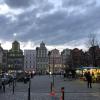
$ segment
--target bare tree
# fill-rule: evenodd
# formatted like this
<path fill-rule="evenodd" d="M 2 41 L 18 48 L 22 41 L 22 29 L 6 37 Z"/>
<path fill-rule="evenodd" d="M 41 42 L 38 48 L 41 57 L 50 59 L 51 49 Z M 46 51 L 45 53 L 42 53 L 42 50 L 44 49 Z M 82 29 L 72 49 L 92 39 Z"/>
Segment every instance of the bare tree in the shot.
<path fill-rule="evenodd" d="M 96 35 L 97 34 L 92 33 L 90 35 L 89 33 L 87 44 L 88 48 L 93 47 L 99 45 Z"/>
<path fill-rule="evenodd" d="M 99 44 L 97 39 L 96 34 L 92 33 L 94 34 L 89 34 L 88 38 L 87 45 L 89 49 L 89 51 L 91 58 L 91 62 L 92 60 L 91 64 L 96 67 L 97 66 L 96 61 L 96 48 L 97 48 Z"/>

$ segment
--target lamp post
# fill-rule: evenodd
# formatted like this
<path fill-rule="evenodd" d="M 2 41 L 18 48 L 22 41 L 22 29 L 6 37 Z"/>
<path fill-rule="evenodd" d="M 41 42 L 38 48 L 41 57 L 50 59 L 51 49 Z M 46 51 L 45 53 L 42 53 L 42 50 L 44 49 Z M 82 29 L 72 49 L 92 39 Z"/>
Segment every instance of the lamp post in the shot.
<path fill-rule="evenodd" d="M 54 86 L 54 54 L 53 56 L 53 88 Z"/>
<path fill-rule="evenodd" d="M 29 82 L 28 93 L 28 100 L 31 100 L 30 90 L 31 84 L 31 79 L 29 77 Z"/>
<path fill-rule="evenodd" d="M 14 81 L 14 73 L 13 76 L 13 87 L 12 85 L 13 89 L 13 95 L 15 90 Z M 13 64 L 13 70 L 15 74 L 15 60 Z"/>
<path fill-rule="evenodd" d="M 52 72 L 53 70 L 52 76 L 51 89 L 51 95 L 55 95 L 54 90 L 55 92 L 54 87 L 54 55 L 53 57 L 52 61 L 53 59 L 53 64 L 52 69 L 53 67 Z"/>
<path fill-rule="evenodd" d="M 51 52 L 49 50 L 48 56 L 48 60 L 49 70 L 49 75 L 50 73 L 50 56 Z"/>
<path fill-rule="evenodd" d="M 13 79 L 13 95 L 15 90 L 14 81 L 14 77 Z"/>

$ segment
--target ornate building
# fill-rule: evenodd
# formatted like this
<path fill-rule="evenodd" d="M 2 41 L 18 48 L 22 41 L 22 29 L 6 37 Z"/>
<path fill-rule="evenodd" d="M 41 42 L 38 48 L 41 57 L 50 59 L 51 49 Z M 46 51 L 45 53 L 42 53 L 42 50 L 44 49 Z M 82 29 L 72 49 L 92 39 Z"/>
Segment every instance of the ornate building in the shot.
<path fill-rule="evenodd" d="M 46 47 L 45 46 L 44 42 L 42 40 L 42 43 L 40 43 L 40 47 L 37 47 L 36 50 L 36 70 L 38 73 L 45 74 L 47 72 L 48 64 L 48 52 Z"/>
<path fill-rule="evenodd" d="M 50 51 L 48 55 L 49 61 L 49 72 L 54 73 L 58 73 L 63 70 L 62 65 L 62 61 L 61 56 L 59 52 L 59 50 L 55 49 L 54 49 Z"/>
<path fill-rule="evenodd" d="M 23 52 L 20 48 L 20 45 L 18 41 L 14 41 L 12 44 L 12 48 L 9 50 L 8 55 L 8 70 L 11 72 L 15 71 L 13 72 L 18 71 L 22 71 L 24 68 L 24 57 Z"/>

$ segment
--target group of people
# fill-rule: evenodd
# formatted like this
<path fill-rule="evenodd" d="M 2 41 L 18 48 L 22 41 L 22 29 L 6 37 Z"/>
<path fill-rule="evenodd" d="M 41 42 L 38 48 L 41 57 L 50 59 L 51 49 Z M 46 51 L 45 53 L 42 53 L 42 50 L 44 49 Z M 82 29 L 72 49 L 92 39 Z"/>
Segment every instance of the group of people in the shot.
<path fill-rule="evenodd" d="M 84 75 L 86 79 L 87 83 L 87 87 L 90 88 L 92 88 L 92 84 L 93 80 L 92 81 L 93 72 L 91 75 L 90 71 L 86 72 L 85 71 Z M 69 73 L 65 73 L 63 74 L 64 76 L 64 80 L 67 76 L 67 78 L 71 79 L 76 77 L 76 73 L 72 73 L 70 70 Z"/>
<path fill-rule="evenodd" d="M 71 79 L 72 78 L 76 78 L 76 72 L 72 72 L 70 71 L 66 73 L 65 71 L 63 75 L 64 75 L 64 78 L 68 78 Z"/>

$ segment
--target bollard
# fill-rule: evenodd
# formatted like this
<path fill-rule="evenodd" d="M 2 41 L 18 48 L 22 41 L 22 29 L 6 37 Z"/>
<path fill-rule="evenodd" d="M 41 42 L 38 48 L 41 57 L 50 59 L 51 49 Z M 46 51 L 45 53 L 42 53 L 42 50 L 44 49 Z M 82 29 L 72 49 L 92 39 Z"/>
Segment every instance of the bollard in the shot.
<path fill-rule="evenodd" d="M 51 83 L 51 87 L 50 88 L 52 93 L 52 81 Z"/>
<path fill-rule="evenodd" d="M 29 79 L 29 83 L 28 92 L 28 100 L 31 100 L 30 90 L 31 84 L 31 79 Z"/>
<path fill-rule="evenodd" d="M 51 91 L 50 92 L 50 96 L 55 96 L 56 95 L 54 87 L 52 81 L 51 83 L 51 88 L 50 86 Z"/>
<path fill-rule="evenodd" d="M 28 100 L 30 100 L 30 88 L 28 88 Z"/>
<path fill-rule="evenodd" d="M 61 89 L 62 97 L 61 95 L 62 99 L 63 100 L 64 100 L 64 87 L 62 87 Z"/>

